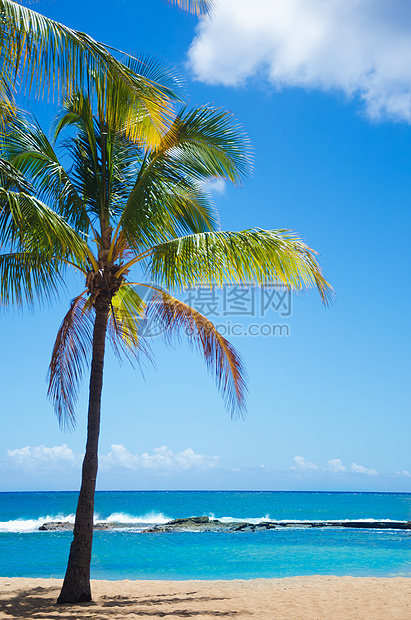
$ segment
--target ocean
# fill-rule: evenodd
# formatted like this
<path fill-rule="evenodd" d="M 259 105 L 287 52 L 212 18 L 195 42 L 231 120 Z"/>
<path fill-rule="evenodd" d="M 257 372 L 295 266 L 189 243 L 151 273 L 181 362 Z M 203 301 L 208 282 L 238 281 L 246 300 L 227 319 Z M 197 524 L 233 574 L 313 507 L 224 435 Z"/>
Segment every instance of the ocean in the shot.
<path fill-rule="evenodd" d="M 256 523 L 263 521 L 346 520 L 411 521 L 411 494 L 376 493 L 297 492 L 130 491 L 128 492 L 96 492 L 95 521 L 127 523 L 127 528 L 94 532 L 92 579 L 248 579 L 320 574 L 380 577 L 411 576 L 411 530 L 334 528 L 312 529 L 296 527 L 250 532 L 185 532 L 142 534 L 141 529 L 177 518 L 204 515 L 224 521 L 245 521 Z M 39 526 L 46 521 L 74 521 L 77 492 L 2 492 L 0 496 L 0 577 L 64 577 L 72 533 L 39 531 Z"/>

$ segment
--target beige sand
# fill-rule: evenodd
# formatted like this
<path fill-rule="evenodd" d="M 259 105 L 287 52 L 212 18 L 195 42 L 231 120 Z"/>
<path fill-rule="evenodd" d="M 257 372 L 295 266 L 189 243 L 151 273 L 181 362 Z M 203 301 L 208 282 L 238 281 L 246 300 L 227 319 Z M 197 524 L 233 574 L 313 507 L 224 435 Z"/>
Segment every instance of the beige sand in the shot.
<path fill-rule="evenodd" d="M 53 579 L 0 578 L 0 619 L 34 618 L 39 620 L 66 619 L 122 620 L 162 618 L 180 619 L 189 618 L 197 620 L 219 618 L 292 620 L 411 620 L 411 578 L 362 578 L 323 576 L 311 576 L 280 579 L 265 579 L 225 581 L 93 581 L 92 586 L 94 601 L 76 606 L 56 606 L 55 601 L 62 581 Z"/>

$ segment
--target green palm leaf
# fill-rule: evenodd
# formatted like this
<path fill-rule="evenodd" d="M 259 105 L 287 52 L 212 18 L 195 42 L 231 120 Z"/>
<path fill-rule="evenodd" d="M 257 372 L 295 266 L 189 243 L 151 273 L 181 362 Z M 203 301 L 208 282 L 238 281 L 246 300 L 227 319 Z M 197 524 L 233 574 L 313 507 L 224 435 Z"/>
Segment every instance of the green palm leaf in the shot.
<path fill-rule="evenodd" d="M 131 244 L 136 247 L 143 243 L 146 247 L 166 239 L 190 232 L 203 232 L 216 229 L 217 222 L 216 215 L 212 202 L 200 185 L 205 181 L 218 178 L 237 182 L 250 171 L 251 154 L 248 140 L 230 113 L 209 106 L 193 110 L 183 109 L 177 116 L 164 136 L 159 146 L 146 152 L 136 180 L 123 211 L 118 227 L 122 226 Z M 165 224 L 167 219 L 176 224 L 170 231 Z"/>
<path fill-rule="evenodd" d="M 66 171 L 60 162 L 53 147 L 37 122 L 21 110 L 9 120 L 3 140 L 0 146 L 2 153 L 13 165 L 27 185 L 28 179 L 30 180 L 30 186 L 26 188 L 26 192 L 31 189 L 31 193 L 37 192 L 37 197 L 46 202 L 53 204 L 55 209 L 77 230 L 87 235 L 90 226 L 90 222 L 83 203 L 75 187 Z M 24 187 L 20 180 L 20 188 Z"/>
<path fill-rule="evenodd" d="M 5 159 L 0 158 L 0 187 L 3 187 L 7 189 L 14 189 L 18 191 L 33 192 L 34 190 L 32 186 L 28 181 L 26 177 L 11 163 Z"/>
<path fill-rule="evenodd" d="M 71 29 L 11 0 L 0 0 L 0 41 L 2 68 L 3 74 L 14 75 L 14 82 L 19 75 L 26 87 L 31 88 L 35 77 L 37 94 L 43 95 L 45 91 L 60 92 L 66 90 L 70 92 L 83 85 L 90 84 L 89 79 L 106 75 L 110 81 L 115 80 L 123 84 L 145 102 L 146 109 L 160 121 L 161 115 L 168 106 L 167 102 L 172 94 L 170 90 L 162 87 L 132 72 L 107 51 L 106 47 L 85 34 Z"/>
<path fill-rule="evenodd" d="M 0 187 L 0 203 L 3 207 L 0 212 L 0 243 L 18 243 L 22 250 L 35 253 L 36 249 L 42 255 L 43 261 L 47 255 L 51 259 L 57 259 L 68 260 L 75 263 L 79 268 L 85 270 L 87 266 L 87 257 L 90 251 L 86 242 L 63 218 L 38 199 L 24 192 L 15 192 Z"/>
<path fill-rule="evenodd" d="M 36 300 L 46 301 L 54 300 L 57 296 L 58 289 L 64 286 L 64 269 L 60 263 L 50 259 L 50 255 L 43 255 L 37 249 L 31 252 L 16 252 L 0 254 L 0 308 L 5 309 L 11 306 L 22 308 L 25 302 L 31 307 Z"/>
<path fill-rule="evenodd" d="M 256 285 L 284 285 L 292 290 L 298 291 L 306 287 L 316 287 L 325 303 L 332 297 L 332 288 L 326 281 L 315 257 L 317 253 L 310 249 L 296 234 L 286 230 L 270 231 L 253 229 L 240 232 L 208 232 L 184 237 L 161 244 L 153 248 L 149 260 L 149 272 L 155 281 L 164 286 L 183 288 L 201 283 L 220 286 L 227 282 L 239 283 L 244 282 Z"/>
<path fill-rule="evenodd" d="M 184 108 L 177 115 L 169 131 L 164 137 L 161 145 L 154 155 L 154 160 L 164 153 L 171 168 L 182 170 L 185 175 L 203 180 L 209 178 L 222 178 L 230 180 L 234 183 L 238 182 L 250 172 L 251 162 L 251 146 L 248 138 L 232 114 L 222 109 L 207 105 L 191 110 Z"/>
<path fill-rule="evenodd" d="M 132 193 L 127 202 L 127 216 L 122 215 L 121 220 L 122 229 L 131 247 L 137 251 L 188 233 L 203 232 L 216 229 L 218 224 L 216 211 L 210 198 L 204 192 L 200 186 L 183 182 L 177 184 L 169 183 L 154 174 L 144 189 L 141 184 L 137 191 Z"/>

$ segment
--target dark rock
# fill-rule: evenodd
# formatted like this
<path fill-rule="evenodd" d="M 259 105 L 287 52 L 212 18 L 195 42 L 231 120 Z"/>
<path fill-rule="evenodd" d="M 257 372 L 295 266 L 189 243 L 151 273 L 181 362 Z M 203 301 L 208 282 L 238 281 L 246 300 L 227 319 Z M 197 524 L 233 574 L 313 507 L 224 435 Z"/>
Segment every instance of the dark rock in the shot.
<path fill-rule="evenodd" d="M 247 532 L 252 532 L 258 529 L 274 529 L 277 525 L 271 522 L 263 522 L 259 524 L 254 524 L 246 522 L 228 522 L 224 523 L 218 520 L 211 520 L 207 517 L 192 517 L 188 518 L 176 519 L 165 524 L 157 525 L 152 528 L 143 531 L 143 533 L 175 532 L 190 531 L 210 532 L 211 531 L 238 532 L 244 531 Z"/>
<path fill-rule="evenodd" d="M 255 531 L 256 527 L 256 525 L 245 522 L 243 523 L 233 523 L 227 524 L 229 527 L 229 531 L 239 532 L 244 531 Z"/>
<path fill-rule="evenodd" d="M 209 517 L 205 516 L 201 516 L 199 517 L 195 517 L 175 519 L 167 523 L 166 525 L 181 527 L 188 527 L 194 525 L 194 526 L 199 525 L 208 524 L 211 522 L 217 522 L 216 520 L 210 521 Z"/>
<path fill-rule="evenodd" d="M 330 521 L 318 522 L 320 521 L 288 522 L 285 521 L 275 524 L 279 527 L 295 527 L 302 528 L 306 527 L 319 528 L 336 527 L 340 528 L 371 529 L 402 529 L 407 530 L 411 529 L 411 521 L 404 522 L 400 521 L 353 521 Z"/>
<path fill-rule="evenodd" d="M 93 527 L 94 530 L 107 530 L 116 529 L 122 526 L 124 524 L 116 523 L 95 523 Z"/>
<path fill-rule="evenodd" d="M 203 516 L 201 517 L 194 517 L 178 519 L 173 520 L 165 524 L 157 525 L 152 528 L 143 531 L 144 533 L 148 533 L 182 531 L 213 531 L 227 527 L 226 525 L 217 520 L 210 520 L 209 517 Z"/>
<path fill-rule="evenodd" d="M 211 520 L 207 517 L 191 517 L 184 519 L 176 519 L 165 524 L 161 525 L 157 525 L 152 528 L 142 531 L 145 533 L 196 531 L 205 532 L 212 531 L 235 532 L 253 532 L 261 530 L 269 530 L 279 528 L 314 528 L 345 527 L 361 529 L 392 529 L 411 530 L 411 521 L 406 522 L 396 521 L 304 521 L 261 522 L 256 524 L 245 522 L 227 522 L 223 523 L 218 520 Z"/>
<path fill-rule="evenodd" d="M 61 522 L 57 521 L 59 522 L 47 522 L 43 524 L 39 527 L 39 530 L 44 531 L 68 531 L 73 530 L 74 527 L 73 524 L 66 522 Z"/>
<path fill-rule="evenodd" d="M 47 522 L 42 524 L 39 528 L 40 531 L 72 531 L 74 528 L 74 524 L 67 522 L 62 522 L 59 521 L 55 522 Z M 93 529 L 96 530 L 107 530 L 116 529 L 122 527 L 126 527 L 126 524 L 114 523 L 95 523 Z"/>
<path fill-rule="evenodd" d="M 376 529 L 402 529 L 407 530 L 411 529 L 411 521 L 404 522 L 398 521 L 348 521 L 346 522 L 342 522 L 335 524 L 339 527 L 359 528 Z"/>

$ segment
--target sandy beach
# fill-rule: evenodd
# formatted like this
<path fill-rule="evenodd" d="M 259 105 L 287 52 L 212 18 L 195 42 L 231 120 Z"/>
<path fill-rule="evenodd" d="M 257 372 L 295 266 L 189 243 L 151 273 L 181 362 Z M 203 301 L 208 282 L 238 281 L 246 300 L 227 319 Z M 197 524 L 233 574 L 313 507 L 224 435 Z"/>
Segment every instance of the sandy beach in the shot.
<path fill-rule="evenodd" d="M 0 619 L 35 618 L 39 620 L 49 620 L 56 618 L 75 620 L 80 618 L 100 620 L 111 619 L 158 618 L 194 618 L 198 620 L 218 618 L 289 620 L 411 620 L 411 578 L 363 578 L 324 576 L 310 576 L 279 579 L 266 579 L 222 581 L 93 581 L 92 586 L 94 601 L 75 606 L 58 606 L 54 604 L 62 581 L 55 579 L 0 578 Z"/>

